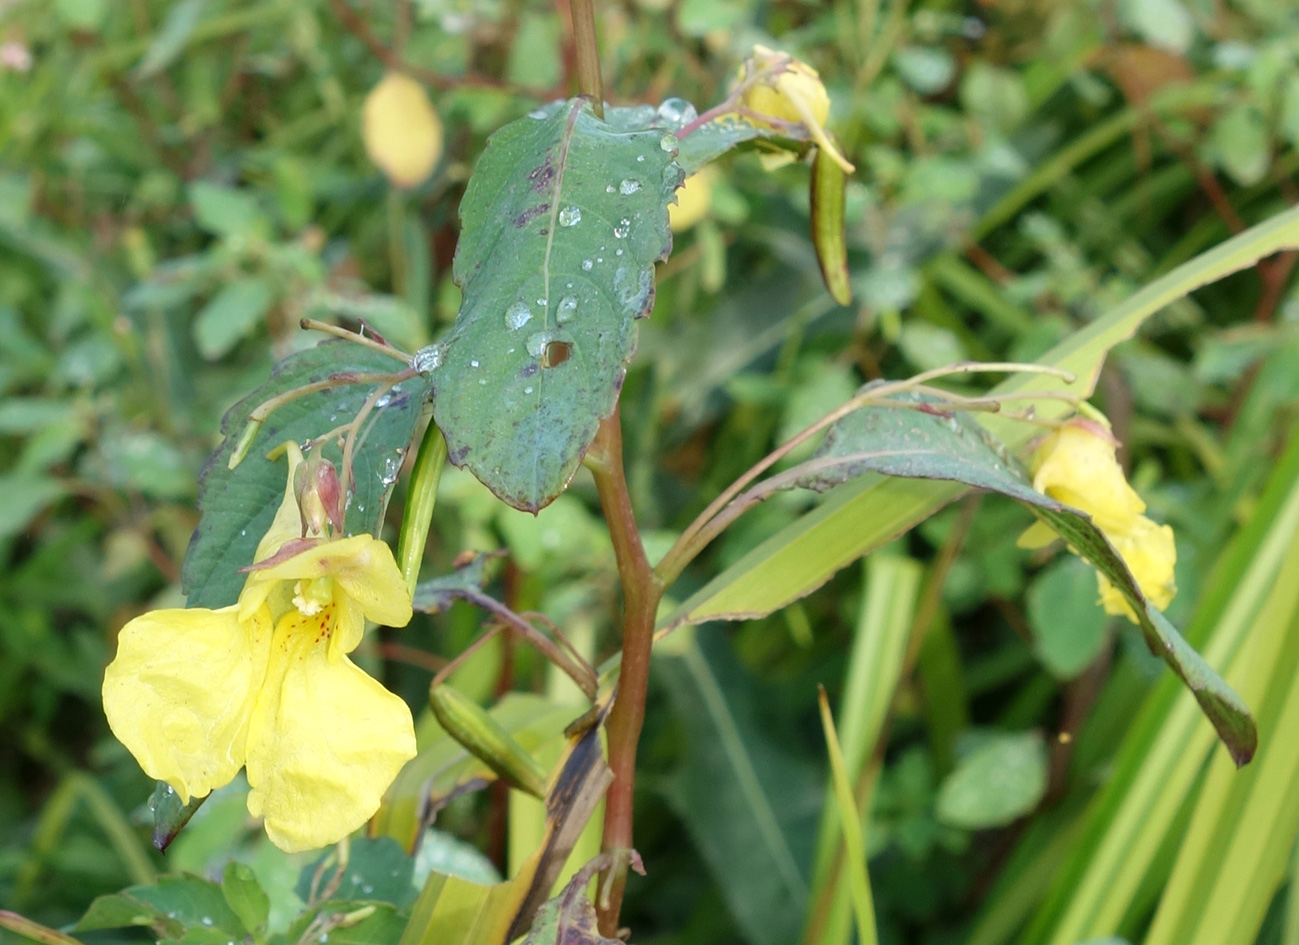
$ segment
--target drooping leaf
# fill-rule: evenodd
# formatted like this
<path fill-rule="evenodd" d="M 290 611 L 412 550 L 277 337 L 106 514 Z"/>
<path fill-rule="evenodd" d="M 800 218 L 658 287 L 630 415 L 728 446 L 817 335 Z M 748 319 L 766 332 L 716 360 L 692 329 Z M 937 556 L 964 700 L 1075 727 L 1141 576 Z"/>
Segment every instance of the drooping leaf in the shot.
<path fill-rule="evenodd" d="M 156 849 L 164 852 L 209 796 L 193 797 L 184 804 L 174 789 L 165 782 L 158 781 L 148 805 L 154 819 L 152 841 Z"/>
<path fill-rule="evenodd" d="M 433 370 L 436 421 L 446 437 L 450 462 L 467 467 L 503 500 L 522 510 L 537 511 L 567 486 L 603 419 L 612 413 L 636 339 L 635 319 L 650 314 L 654 291 L 654 262 L 665 258 L 671 246 L 666 205 L 682 179 L 674 138 L 661 130 L 620 131 L 597 119 L 584 99 L 575 99 L 547 107 L 500 129 L 490 140 L 460 205 L 463 229 L 454 264 L 454 278 L 464 291 L 457 321 L 440 347 L 441 361 Z"/>
<path fill-rule="evenodd" d="M 328 342 L 295 354 L 277 366 L 268 382 L 234 405 L 222 420 L 223 441 L 204 468 L 199 496 L 200 521 L 188 548 L 182 570 L 182 585 L 191 607 L 221 607 L 235 602 L 245 580 L 238 569 L 252 563 L 254 551 L 284 495 L 287 468 L 283 459 L 271 461 L 265 454 L 289 439 L 301 444 L 352 421 L 377 385 L 370 383 L 344 385 L 314 392 L 280 406 L 265 421 L 243 460 L 231 471 L 227 465 L 252 411 L 270 398 L 335 375 L 393 373 L 400 370 L 400 363 L 373 350 L 344 342 Z M 374 533 L 382 519 L 384 507 L 421 415 L 431 385 L 426 374 L 405 380 L 379 398 L 366 425 L 367 432 L 353 453 L 353 490 L 344 525 L 348 534 Z M 335 439 L 324 445 L 324 455 L 341 467 L 341 452 Z"/>
<path fill-rule="evenodd" d="M 596 911 L 587 894 L 587 888 L 596 872 L 607 867 L 613 858 L 607 854 L 603 854 L 578 870 L 559 895 L 542 904 L 522 945 L 617 945 L 622 940 L 612 940 L 601 936 L 598 930 Z"/>
<path fill-rule="evenodd" d="M 1023 503 L 1065 539 L 1069 546 L 1093 565 L 1125 596 L 1137 616 L 1148 644 L 1190 688 L 1238 764 L 1247 762 L 1255 750 L 1257 734 L 1248 709 L 1236 693 L 1211 669 L 1156 607 L 1148 603 L 1125 563 L 1088 515 L 1036 491 L 1019 465 L 967 413 L 943 412 L 932 402 L 909 398 L 931 412 L 901 407 L 868 407 L 854 412 L 833 425 L 813 459 L 802 465 L 809 472 L 796 480 L 797 484 L 821 491 L 868 472 L 907 478 L 948 480 L 1006 495 Z"/>
<path fill-rule="evenodd" d="M 968 829 L 979 829 L 1006 825 L 1031 812 L 1041 800 L 1047 786 L 1047 751 L 1041 736 L 1036 733 L 998 734 L 977 749 L 946 778 L 939 790 L 936 813 L 940 820 L 951 825 Z"/>

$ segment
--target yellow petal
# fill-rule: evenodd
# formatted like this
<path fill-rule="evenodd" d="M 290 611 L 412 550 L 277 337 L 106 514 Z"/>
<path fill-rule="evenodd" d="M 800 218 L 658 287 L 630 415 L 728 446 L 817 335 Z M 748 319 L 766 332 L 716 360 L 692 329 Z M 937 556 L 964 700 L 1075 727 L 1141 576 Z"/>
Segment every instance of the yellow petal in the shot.
<path fill-rule="evenodd" d="M 1145 509 L 1145 504 L 1128 483 L 1116 459 L 1114 442 L 1087 426 L 1069 424 L 1048 438 L 1036 451 L 1031 462 L 1034 487 L 1049 496 L 1088 513 L 1106 534 L 1118 534 L 1128 530 Z"/>
<path fill-rule="evenodd" d="M 442 123 L 419 83 L 401 73 L 389 73 L 367 96 L 363 109 L 363 136 L 367 153 L 394 184 L 400 187 L 412 187 L 423 181 L 434 168 L 443 151 L 443 130 Z"/>
<path fill-rule="evenodd" d="M 253 573 L 258 582 L 293 582 L 324 577 L 332 577 L 347 595 L 359 603 L 366 618 L 380 624 L 397 627 L 406 626 L 412 615 L 409 591 L 388 545 L 369 535 L 359 535 L 317 545 L 272 566 Z"/>
<path fill-rule="evenodd" d="M 294 481 L 297 469 L 305 460 L 298 445 L 288 441 L 285 445 L 288 462 L 285 493 L 271 525 L 258 544 L 253 561 L 261 561 L 274 555 L 285 542 L 302 537 L 302 524 L 301 513 L 295 496 Z"/>
<path fill-rule="evenodd" d="M 269 611 L 255 611 L 251 620 L 240 624 L 234 606 L 215 611 L 196 608 L 154 611 L 128 622 L 119 635 L 117 656 L 104 672 L 103 700 L 110 727 L 148 775 L 171 785 L 185 803 L 229 782 L 244 763 L 245 738 L 253 703 L 266 671 L 271 629 Z"/>
<path fill-rule="evenodd" d="M 291 852 L 313 849 L 336 842 L 364 824 L 378 808 L 382 796 L 405 762 L 416 754 L 411 714 L 405 703 L 345 658 L 331 661 L 320 633 L 320 620 L 290 611 L 277 625 L 266 682 L 254 711 L 248 735 L 247 775 L 251 788 L 247 803 L 250 813 L 264 818 L 267 835 L 281 849 Z"/>
<path fill-rule="evenodd" d="M 683 232 L 691 228 L 706 216 L 711 205 L 712 181 L 717 172 L 710 164 L 685 180 L 676 193 L 676 203 L 669 205 L 669 225 L 673 233 Z"/>

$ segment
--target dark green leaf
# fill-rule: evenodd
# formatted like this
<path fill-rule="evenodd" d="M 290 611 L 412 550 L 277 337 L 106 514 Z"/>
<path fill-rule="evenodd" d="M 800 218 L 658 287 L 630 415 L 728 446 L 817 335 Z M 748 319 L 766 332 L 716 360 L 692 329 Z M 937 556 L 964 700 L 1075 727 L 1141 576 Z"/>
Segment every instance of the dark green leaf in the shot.
<path fill-rule="evenodd" d="M 346 864 L 339 865 L 337 850 L 330 850 L 302 870 L 295 892 L 305 902 L 311 902 L 321 889 L 334 888 L 330 898 L 360 902 L 382 901 L 400 908 L 414 900 L 416 893 L 412 881 L 414 862 L 397 841 L 389 837 L 366 838 L 351 841 Z"/>
<path fill-rule="evenodd" d="M 153 814 L 154 822 L 152 840 L 156 849 L 164 851 L 191 819 L 196 811 L 206 801 L 207 796 L 191 798 L 189 802 L 183 804 L 174 789 L 164 782 L 158 781 L 149 802 L 149 807 Z"/>
<path fill-rule="evenodd" d="M 634 319 L 649 314 L 654 294 L 654 262 L 665 258 L 671 245 L 666 206 L 682 178 L 673 137 L 660 130 L 618 131 L 596 118 L 585 101 L 577 99 L 544 109 L 504 127 L 491 138 L 461 204 L 463 227 L 453 272 L 464 293 L 458 319 L 440 349 L 441 363 L 433 369 L 436 421 L 446 436 L 450 461 L 469 468 L 502 499 L 521 510 L 536 511 L 565 489 L 602 420 L 612 413 L 636 339 Z"/>
<path fill-rule="evenodd" d="M 237 914 L 230 909 L 218 885 L 194 876 L 165 876 L 154 885 L 131 886 L 120 893 L 97 898 L 75 928 L 80 931 L 139 926 L 149 926 L 159 937 L 178 938 L 191 928 L 220 930 L 227 940 L 244 936 L 246 931 Z"/>
<path fill-rule="evenodd" d="M 199 496 L 200 523 L 191 540 L 182 571 L 182 584 L 190 606 L 219 607 L 234 603 L 245 579 L 237 570 L 251 563 L 257 544 L 282 500 L 286 479 L 285 459 L 269 460 L 265 454 L 286 441 L 305 442 L 351 421 L 375 388 L 375 384 L 349 384 L 309 394 L 281 406 L 266 419 L 244 460 L 232 471 L 227 464 L 252 410 L 273 396 L 340 374 L 391 373 L 401 368 L 397 361 L 361 346 L 344 342 L 329 342 L 295 354 L 277 366 L 269 381 L 232 407 L 222 420 L 223 441 L 204 469 Z M 379 399 L 367 425 L 368 433 L 353 455 L 354 492 L 346 514 L 347 534 L 375 533 L 382 519 L 384 506 L 428 395 L 429 379 L 422 374 L 404 381 Z M 342 455 L 334 440 L 324 446 L 324 455 L 339 465 Z"/>

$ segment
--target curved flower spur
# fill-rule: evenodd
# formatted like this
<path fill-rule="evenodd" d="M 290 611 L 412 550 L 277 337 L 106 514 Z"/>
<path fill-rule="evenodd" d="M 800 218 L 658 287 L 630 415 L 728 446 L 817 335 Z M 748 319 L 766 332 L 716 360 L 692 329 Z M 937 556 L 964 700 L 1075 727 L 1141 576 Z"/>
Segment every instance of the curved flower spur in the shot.
<path fill-rule="evenodd" d="M 249 813 L 263 818 L 269 839 L 291 853 L 331 844 L 357 829 L 377 810 L 383 793 L 416 750 L 411 712 L 405 703 L 347 658 L 362 640 L 366 620 L 395 627 L 406 626 L 412 615 L 410 593 L 387 544 L 369 535 L 342 537 L 338 479 L 329 463 L 304 459 L 296 444 L 287 444 L 288 473 L 284 499 L 260 544 L 237 604 L 215 610 L 198 608 L 151 611 L 131 620 L 120 633 L 116 657 L 106 670 L 102 696 L 111 729 L 150 776 L 168 783 L 184 802 L 229 783 L 241 767 L 247 768 Z"/>

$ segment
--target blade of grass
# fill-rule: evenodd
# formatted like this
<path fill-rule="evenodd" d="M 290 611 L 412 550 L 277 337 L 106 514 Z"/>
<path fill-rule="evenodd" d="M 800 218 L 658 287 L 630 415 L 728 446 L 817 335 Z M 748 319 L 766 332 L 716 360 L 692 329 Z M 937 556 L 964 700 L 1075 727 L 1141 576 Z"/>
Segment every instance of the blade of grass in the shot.
<path fill-rule="evenodd" d="M 836 805 L 843 835 L 843 843 L 847 864 L 848 882 L 860 945 L 876 945 L 877 941 L 875 922 L 860 815 L 854 801 L 852 785 L 838 739 L 825 690 L 821 686 L 818 697 L 821 718 L 829 754 Z"/>

